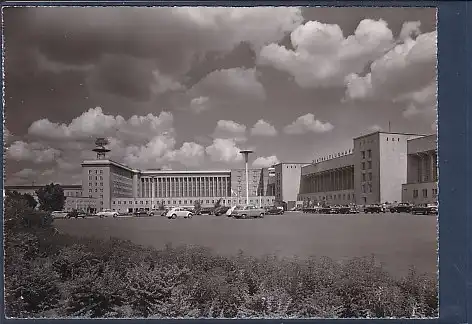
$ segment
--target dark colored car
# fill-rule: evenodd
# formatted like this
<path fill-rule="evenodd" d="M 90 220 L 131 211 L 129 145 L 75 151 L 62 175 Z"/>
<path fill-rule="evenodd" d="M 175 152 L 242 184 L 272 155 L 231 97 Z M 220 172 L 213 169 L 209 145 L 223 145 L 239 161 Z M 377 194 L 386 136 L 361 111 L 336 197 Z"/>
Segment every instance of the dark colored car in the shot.
<path fill-rule="evenodd" d="M 376 204 L 372 204 L 374 205 L 368 205 L 364 207 L 364 212 L 367 213 L 378 213 L 385 212 L 385 210 L 382 205 Z"/>
<path fill-rule="evenodd" d="M 425 215 L 436 214 L 438 213 L 438 209 L 436 204 L 420 204 L 422 205 L 418 205 L 411 208 L 411 213 L 415 215 L 416 214 L 421 214 Z"/>
<path fill-rule="evenodd" d="M 134 212 L 134 216 L 138 217 L 149 216 L 150 216 L 150 212 L 143 209 L 141 210 L 139 210 Z"/>
<path fill-rule="evenodd" d="M 213 213 L 216 216 L 220 216 L 226 214 L 226 212 L 231 208 L 226 206 L 225 206 L 221 206 L 217 208 L 216 208 Z"/>
<path fill-rule="evenodd" d="M 86 217 L 86 213 L 80 211 L 74 210 L 72 211 L 67 214 L 67 218 L 80 218 L 78 217 L 84 218 Z"/>
<path fill-rule="evenodd" d="M 327 206 L 323 206 L 319 209 L 319 213 L 322 214 L 329 214 L 331 211 L 331 207 Z"/>
<path fill-rule="evenodd" d="M 284 214 L 284 212 L 283 208 L 275 207 L 276 206 L 272 206 L 265 209 L 265 213 L 268 215 L 280 215 Z"/>
<path fill-rule="evenodd" d="M 341 211 L 341 207 L 339 206 L 331 206 L 329 210 L 329 214 L 339 214 Z"/>
<path fill-rule="evenodd" d="M 351 210 L 351 207 L 349 206 L 339 206 L 338 208 L 338 212 L 341 214 L 349 214 Z"/>
<path fill-rule="evenodd" d="M 410 213 L 412 209 L 412 205 L 407 203 L 400 203 L 390 207 L 390 212 L 395 213 Z"/>
<path fill-rule="evenodd" d="M 213 212 L 213 208 L 209 207 L 204 207 L 200 209 L 199 214 L 200 215 L 211 215 Z"/>

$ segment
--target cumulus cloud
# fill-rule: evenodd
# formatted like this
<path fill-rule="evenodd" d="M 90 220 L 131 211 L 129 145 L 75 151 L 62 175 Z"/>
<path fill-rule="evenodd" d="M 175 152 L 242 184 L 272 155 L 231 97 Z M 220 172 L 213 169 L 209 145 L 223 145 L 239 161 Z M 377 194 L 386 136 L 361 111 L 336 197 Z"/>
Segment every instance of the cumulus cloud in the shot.
<path fill-rule="evenodd" d="M 277 69 L 291 74 L 297 84 L 304 88 L 337 86 L 343 85 L 345 76 L 354 73 L 361 73 L 367 64 L 380 56 L 393 45 L 394 38 L 385 21 L 381 20 L 364 19 L 358 25 L 353 35 L 345 37 L 339 25 L 333 24 L 326 24 L 316 21 L 309 21 L 297 27 L 291 34 L 291 42 L 294 50 L 288 49 L 284 46 L 274 43 L 266 46 L 259 52 L 258 63 L 262 65 L 270 65 Z"/>
<path fill-rule="evenodd" d="M 29 179 L 32 177 L 37 175 L 37 172 L 30 168 L 25 168 L 13 174 L 13 177 L 21 179 Z"/>
<path fill-rule="evenodd" d="M 199 96 L 201 97 L 193 98 L 190 102 L 190 110 L 195 113 L 198 114 L 203 112 L 209 109 L 209 104 L 208 106 L 209 100 L 209 98 L 204 96 Z"/>
<path fill-rule="evenodd" d="M 277 131 L 274 126 L 267 122 L 262 119 L 259 119 L 252 128 L 251 131 L 251 135 L 258 136 L 275 136 L 277 135 Z"/>
<path fill-rule="evenodd" d="M 192 142 L 184 142 L 180 148 L 176 150 L 169 152 L 168 155 L 171 161 L 177 161 L 186 166 L 195 166 L 200 165 L 204 158 L 205 153 L 205 149 L 202 145 Z"/>
<path fill-rule="evenodd" d="M 17 161 L 24 161 L 33 162 L 38 164 L 43 163 L 49 163 L 55 160 L 59 156 L 61 152 L 59 150 L 49 147 L 37 142 L 29 143 L 22 141 L 14 141 L 6 150 L 6 154 L 7 158 Z"/>
<path fill-rule="evenodd" d="M 421 34 L 415 39 L 408 37 L 402 42 L 395 46 L 383 56 L 372 62 L 369 73 L 364 76 L 354 73 L 350 74 L 345 78 L 346 94 L 346 99 L 383 98 L 381 97 L 393 99 L 399 96 L 416 91 L 426 86 L 436 79 L 436 64 L 437 32 L 435 31 L 429 33 Z"/>
<path fill-rule="evenodd" d="M 248 101 L 263 101 L 266 97 L 266 93 L 264 88 L 257 78 L 256 69 L 232 68 L 230 69 L 223 69 L 214 71 L 208 74 L 188 91 L 188 95 L 193 98 L 198 97 L 210 98 L 218 103 L 226 103 L 238 100 L 238 103 L 247 104 Z"/>
<path fill-rule="evenodd" d="M 152 73 L 155 79 L 154 83 L 151 87 L 153 92 L 159 94 L 161 94 L 170 91 L 176 91 L 184 89 L 184 87 L 182 84 L 175 80 L 170 76 L 162 74 L 159 70 L 154 70 Z"/>
<path fill-rule="evenodd" d="M 135 115 L 126 120 L 120 115 L 116 116 L 104 114 L 101 107 L 96 107 L 86 111 L 78 117 L 73 119 L 69 124 L 61 124 L 52 122 L 47 119 L 43 119 L 33 122 L 28 130 L 29 134 L 39 138 L 69 141 L 72 140 L 89 140 L 94 137 L 115 135 L 119 138 L 131 140 L 136 139 L 150 139 L 159 134 L 166 131 L 172 132 L 173 116 L 170 112 L 162 112 L 157 116 L 150 114 L 143 116 L 139 116 Z"/>
<path fill-rule="evenodd" d="M 280 162 L 276 156 L 272 155 L 273 156 L 263 157 L 258 157 L 252 164 L 253 167 L 260 168 L 265 168 L 270 167 Z"/>
<path fill-rule="evenodd" d="M 291 134 L 295 135 L 298 134 L 302 134 L 311 132 L 318 133 L 322 133 L 331 131 L 335 127 L 331 123 L 327 122 L 323 122 L 319 120 L 315 119 L 314 115 L 310 113 L 299 117 L 295 121 L 288 125 L 284 127 L 284 132 L 287 134 Z"/>
<path fill-rule="evenodd" d="M 213 134 L 213 138 L 229 139 L 233 140 L 237 142 L 242 142 L 246 140 L 245 134 L 246 132 L 246 126 L 238 123 L 231 120 L 219 120 L 216 126 Z"/>
<path fill-rule="evenodd" d="M 232 139 L 224 139 L 218 138 L 213 140 L 213 143 L 209 146 L 207 146 L 205 150 L 208 155 L 212 161 L 219 162 L 224 162 L 228 163 L 233 162 L 239 162 L 243 159 L 241 154 L 239 153 L 241 149 L 236 146 L 236 142 Z"/>
<path fill-rule="evenodd" d="M 83 8 L 41 8 L 41 10 L 34 10 L 28 18 L 28 26 L 33 34 L 38 36 L 32 39 L 36 41 L 47 34 L 48 42 L 40 45 L 40 51 L 52 61 L 78 65 L 96 62 L 105 54 L 114 53 L 144 59 L 155 58 L 157 52 L 161 55 L 157 66 L 162 73 L 186 73 L 193 59 L 211 51 L 228 52 L 242 42 L 247 42 L 255 49 L 272 42 L 277 42 L 300 24 L 303 20 L 300 8 L 278 7 L 234 7 L 199 7 L 111 8 Z M 74 40 L 73 44 L 63 42 L 64 36 L 62 30 L 68 30 L 68 37 Z M 87 45 L 87 54 L 82 50 Z M 127 40 L 124 47 L 123 39 Z M 174 35 L 179 35 L 178 40 Z"/>

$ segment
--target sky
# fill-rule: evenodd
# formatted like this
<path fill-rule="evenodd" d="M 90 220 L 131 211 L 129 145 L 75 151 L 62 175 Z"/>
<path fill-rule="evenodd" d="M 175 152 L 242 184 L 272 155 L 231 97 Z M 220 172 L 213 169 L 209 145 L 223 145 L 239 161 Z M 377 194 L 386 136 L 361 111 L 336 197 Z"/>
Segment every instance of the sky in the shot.
<path fill-rule="evenodd" d="M 179 170 L 212 170 L 238 168 L 245 166 L 239 149 L 254 149 L 250 159 L 250 167 L 266 167 L 279 162 L 295 162 L 308 163 L 315 159 L 352 148 L 352 138 L 379 130 L 410 133 L 431 134 L 436 132 L 436 54 L 437 50 L 436 13 L 435 8 L 275 7 L 232 8 L 228 7 L 116 8 L 110 7 L 4 8 L 4 127 L 6 184 L 81 183 L 81 161 L 96 157 L 92 151 L 96 137 L 106 137 L 109 141 L 109 158 L 135 168 Z"/>

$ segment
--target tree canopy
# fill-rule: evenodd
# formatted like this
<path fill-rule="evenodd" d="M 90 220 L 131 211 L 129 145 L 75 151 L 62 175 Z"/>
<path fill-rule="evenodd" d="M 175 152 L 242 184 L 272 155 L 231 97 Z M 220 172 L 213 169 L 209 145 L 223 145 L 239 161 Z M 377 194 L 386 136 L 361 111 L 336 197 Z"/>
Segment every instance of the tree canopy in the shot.
<path fill-rule="evenodd" d="M 45 186 L 41 188 L 36 191 L 40 205 L 40 209 L 47 211 L 58 211 L 63 209 L 65 203 L 65 199 L 63 188 L 58 184 L 51 183 L 51 184 Z"/>

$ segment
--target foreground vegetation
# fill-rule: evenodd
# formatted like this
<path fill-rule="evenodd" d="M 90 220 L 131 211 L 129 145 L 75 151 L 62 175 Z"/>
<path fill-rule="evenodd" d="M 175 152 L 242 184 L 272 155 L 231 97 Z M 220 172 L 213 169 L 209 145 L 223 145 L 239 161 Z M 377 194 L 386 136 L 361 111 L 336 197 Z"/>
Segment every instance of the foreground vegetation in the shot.
<path fill-rule="evenodd" d="M 167 247 L 160 251 L 135 245 L 130 242 L 116 239 L 105 241 L 77 238 L 57 233 L 46 213 L 31 211 L 20 203 L 15 204 L 5 203 L 5 215 L 11 215 L 5 225 L 5 284 L 6 316 L 11 317 L 144 317 L 152 318 L 181 317 L 245 318 L 256 317 L 272 318 L 347 317 L 432 317 L 437 315 L 437 289 L 435 280 L 411 271 L 407 277 L 399 279 L 391 277 L 373 258 L 359 258 L 341 264 L 326 258 L 314 258 L 307 260 L 290 260 L 273 257 L 253 258 L 240 254 L 233 257 L 222 257 L 200 247 Z"/>

